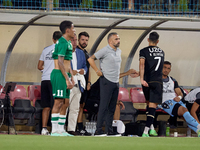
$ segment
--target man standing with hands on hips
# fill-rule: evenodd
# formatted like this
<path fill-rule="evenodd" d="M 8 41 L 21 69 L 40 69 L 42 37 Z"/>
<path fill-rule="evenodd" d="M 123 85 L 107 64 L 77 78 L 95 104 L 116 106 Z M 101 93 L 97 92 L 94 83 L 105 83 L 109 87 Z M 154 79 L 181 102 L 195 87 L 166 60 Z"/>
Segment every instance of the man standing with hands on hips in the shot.
<path fill-rule="evenodd" d="M 120 40 L 119 36 L 116 32 L 112 32 L 108 35 L 107 39 L 108 41 L 108 45 L 97 52 L 88 59 L 88 61 L 93 69 L 94 69 L 98 76 L 100 76 L 100 102 L 97 120 L 97 128 L 95 134 L 95 136 L 106 136 L 102 129 L 103 123 L 105 119 L 106 125 L 106 130 L 107 136 L 122 136 L 119 134 L 117 134 L 113 132 L 112 125 L 113 117 L 115 110 L 118 96 L 119 88 L 120 67 L 121 65 L 121 50 L 118 48 L 120 44 Z M 100 68 L 102 69 L 98 69 L 94 61 L 95 59 L 99 59 L 100 61 Z M 132 73 L 137 75 L 137 71 L 133 70 L 133 72 Z"/>

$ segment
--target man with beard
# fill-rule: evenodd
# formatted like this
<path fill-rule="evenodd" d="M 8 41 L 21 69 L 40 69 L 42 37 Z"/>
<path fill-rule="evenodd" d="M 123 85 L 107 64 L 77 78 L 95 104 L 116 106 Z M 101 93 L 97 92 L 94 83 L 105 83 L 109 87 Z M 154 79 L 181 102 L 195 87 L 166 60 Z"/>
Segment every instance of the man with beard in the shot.
<path fill-rule="evenodd" d="M 108 41 L 108 45 L 97 52 L 88 59 L 88 61 L 93 69 L 94 69 L 98 76 L 100 76 L 100 102 L 97 120 L 97 128 L 95 134 L 95 136 L 106 136 L 122 136 L 119 134 L 117 134 L 113 132 L 112 123 L 117 101 L 119 89 L 119 77 L 125 73 L 120 74 L 121 58 L 121 50 L 118 48 L 120 44 L 120 40 L 119 36 L 116 32 L 112 32 L 108 35 L 107 39 Z M 99 59 L 100 61 L 100 69 L 99 70 L 94 61 L 95 59 Z M 106 135 L 103 131 L 102 128 L 104 120 L 105 120 L 106 124 Z M 134 70 L 134 74 L 138 74 L 138 72 Z"/>
<path fill-rule="evenodd" d="M 174 117 L 179 117 L 184 118 L 189 128 L 196 132 L 198 135 L 199 138 L 200 136 L 200 125 L 190 114 L 188 110 L 181 100 L 183 95 L 180 89 L 176 80 L 169 76 L 168 76 L 171 70 L 171 64 L 169 61 L 165 61 L 163 67 L 163 72 L 162 70 L 163 76 L 162 74 L 163 82 L 163 89 L 162 104 L 157 106 L 162 109 L 170 115 L 170 116 Z"/>
<path fill-rule="evenodd" d="M 91 134 L 86 131 L 83 127 L 83 108 L 84 108 L 88 93 L 88 92 L 90 89 L 91 84 L 90 80 L 91 78 L 90 69 L 89 71 L 90 66 L 89 62 L 86 60 L 89 58 L 89 54 L 86 50 L 85 48 L 87 47 L 89 39 L 89 34 L 86 32 L 81 32 L 80 34 L 79 32 L 78 39 L 78 45 L 76 49 L 79 49 L 83 51 L 85 55 L 87 70 L 88 70 L 84 76 L 85 78 L 86 83 L 86 87 L 84 91 L 83 90 L 82 95 L 80 101 L 80 106 L 79 113 L 78 117 L 77 124 L 80 134 L 81 135 L 87 136 L 91 136 Z"/>

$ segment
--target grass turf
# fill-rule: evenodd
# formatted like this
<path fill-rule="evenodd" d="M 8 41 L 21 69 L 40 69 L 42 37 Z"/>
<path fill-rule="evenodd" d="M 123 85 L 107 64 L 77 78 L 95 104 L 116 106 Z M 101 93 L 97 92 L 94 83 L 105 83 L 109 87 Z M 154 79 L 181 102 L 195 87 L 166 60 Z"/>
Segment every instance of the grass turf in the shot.
<path fill-rule="evenodd" d="M 174 149 L 179 150 L 190 150 L 188 149 L 194 150 L 199 149 L 200 145 L 199 138 L 195 137 L 195 138 L 180 137 L 176 138 L 172 137 L 153 137 L 149 138 L 133 137 L 56 137 L 36 135 L 8 135 L 0 134 L 0 146 L 1 150 L 60 150 L 64 149 L 71 150 L 170 150 Z"/>

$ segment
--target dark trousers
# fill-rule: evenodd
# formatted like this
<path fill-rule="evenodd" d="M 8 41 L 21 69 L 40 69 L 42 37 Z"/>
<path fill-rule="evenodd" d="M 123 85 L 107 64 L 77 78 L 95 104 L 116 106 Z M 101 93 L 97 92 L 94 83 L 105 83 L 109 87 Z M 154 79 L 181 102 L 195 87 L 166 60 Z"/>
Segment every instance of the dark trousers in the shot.
<path fill-rule="evenodd" d="M 102 128 L 104 120 L 105 120 L 106 124 L 106 130 L 108 133 L 113 132 L 112 127 L 112 123 L 115 110 L 118 96 L 119 88 L 119 83 L 114 83 L 108 80 L 104 77 L 100 77 L 100 102 L 98 114 L 97 123 L 97 131 L 100 132 L 102 131 Z"/>

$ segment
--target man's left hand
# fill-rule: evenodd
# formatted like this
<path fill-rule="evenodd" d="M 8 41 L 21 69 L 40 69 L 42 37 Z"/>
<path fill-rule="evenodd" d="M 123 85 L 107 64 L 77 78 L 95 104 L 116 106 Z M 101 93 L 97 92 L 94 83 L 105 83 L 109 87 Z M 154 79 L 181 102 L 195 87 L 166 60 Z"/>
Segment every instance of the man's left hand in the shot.
<path fill-rule="evenodd" d="M 121 108 L 122 111 L 123 109 L 124 111 L 125 107 L 122 101 L 118 101 L 118 103 L 117 103 Z"/>

